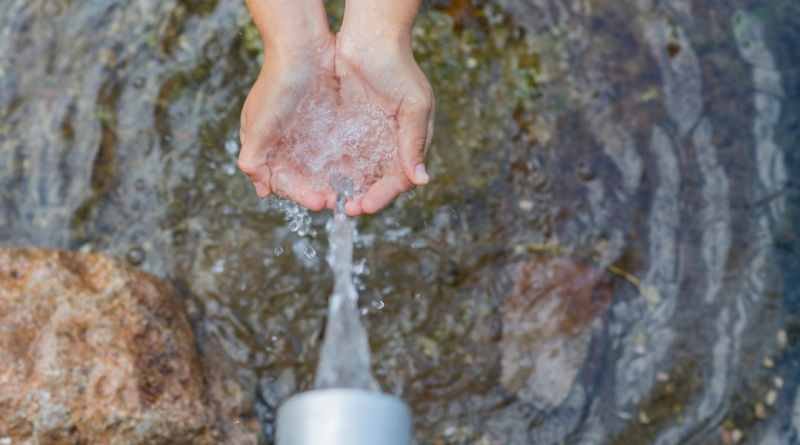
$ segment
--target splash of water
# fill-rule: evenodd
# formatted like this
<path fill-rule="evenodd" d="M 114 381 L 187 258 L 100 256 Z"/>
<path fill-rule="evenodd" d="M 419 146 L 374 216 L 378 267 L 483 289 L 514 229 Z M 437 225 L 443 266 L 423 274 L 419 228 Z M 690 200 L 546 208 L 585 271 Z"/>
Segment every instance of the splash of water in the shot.
<path fill-rule="evenodd" d="M 334 290 L 329 302 L 328 316 L 325 334 L 316 375 L 315 388 L 319 389 L 332 388 L 348 388 L 378 391 L 379 387 L 371 373 L 370 360 L 370 352 L 366 330 L 361 323 L 358 305 L 358 294 L 353 281 L 353 241 L 356 223 L 345 215 L 344 208 L 345 199 L 352 194 L 352 186 L 339 184 L 334 184 L 339 196 L 334 217 L 329 229 L 330 248 L 327 260 L 334 273 Z"/>

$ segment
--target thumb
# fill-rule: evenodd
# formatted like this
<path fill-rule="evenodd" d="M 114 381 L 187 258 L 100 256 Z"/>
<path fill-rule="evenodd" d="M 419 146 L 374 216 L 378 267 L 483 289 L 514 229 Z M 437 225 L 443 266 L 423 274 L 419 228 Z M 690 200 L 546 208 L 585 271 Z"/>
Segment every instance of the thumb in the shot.
<path fill-rule="evenodd" d="M 425 150 L 429 137 L 430 118 L 432 113 L 432 100 L 428 99 L 405 100 L 400 108 L 398 116 L 399 134 L 399 154 L 403 169 L 410 182 L 416 185 L 423 185 L 428 183 L 430 179 L 424 164 Z"/>

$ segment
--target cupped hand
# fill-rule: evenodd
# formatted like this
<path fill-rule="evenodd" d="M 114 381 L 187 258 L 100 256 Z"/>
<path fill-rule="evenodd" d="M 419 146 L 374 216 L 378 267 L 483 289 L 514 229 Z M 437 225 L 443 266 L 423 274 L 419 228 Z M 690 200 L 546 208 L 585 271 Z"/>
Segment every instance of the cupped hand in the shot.
<path fill-rule="evenodd" d="M 292 133 L 313 123 L 313 116 L 297 111 L 312 102 L 319 104 L 328 109 L 335 106 L 338 85 L 334 74 L 335 39 L 332 34 L 308 45 L 288 51 L 272 51 L 268 53 L 259 75 L 246 100 L 241 115 L 240 137 L 242 146 L 237 165 L 251 180 L 259 197 L 265 197 L 273 193 L 290 199 L 312 210 L 317 211 L 335 204 L 335 194 L 326 183 L 319 183 L 293 152 Z"/>
<path fill-rule="evenodd" d="M 345 27 L 338 33 L 336 43 L 335 70 L 340 86 L 340 97 L 342 102 L 348 104 L 368 104 L 379 107 L 396 125 L 396 147 L 393 155 L 383 166 L 381 175 L 363 194 L 347 202 L 346 210 L 349 215 L 371 214 L 381 210 L 400 194 L 417 185 L 424 185 L 430 180 L 424 164 L 425 153 L 433 135 L 433 121 L 435 104 L 432 89 L 426 77 L 414 59 L 409 40 L 376 39 L 363 30 L 352 30 Z"/>
<path fill-rule="evenodd" d="M 305 45 L 293 51 L 274 51 L 270 53 L 245 103 L 242 114 L 240 167 L 251 179 L 259 196 L 264 197 L 272 193 L 289 198 L 312 210 L 335 207 L 336 194 L 330 186 L 336 176 L 349 177 L 356 193 L 347 203 L 346 210 L 352 216 L 380 211 L 401 193 L 416 185 L 428 183 L 428 176 L 424 164 L 424 153 L 432 135 L 433 97 L 429 83 L 413 58 L 410 45 L 369 42 L 344 28 L 335 39 L 330 33 L 311 46 Z"/>

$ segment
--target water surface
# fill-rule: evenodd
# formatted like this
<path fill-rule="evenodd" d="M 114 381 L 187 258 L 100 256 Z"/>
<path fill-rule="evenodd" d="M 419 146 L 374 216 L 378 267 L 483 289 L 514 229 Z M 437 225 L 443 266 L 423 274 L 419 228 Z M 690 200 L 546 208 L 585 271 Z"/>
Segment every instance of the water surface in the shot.
<path fill-rule="evenodd" d="M 438 99 L 437 130 L 429 158 L 433 184 L 404 197 L 380 215 L 359 220 L 354 263 L 377 381 L 412 404 L 419 444 L 663 444 L 796 444 L 800 435 L 798 377 L 800 297 L 798 155 L 793 149 L 800 134 L 800 7 L 794 0 L 567 0 L 430 1 L 414 32 L 416 55 L 432 81 Z M 238 378 L 253 393 L 269 441 L 275 407 L 293 392 L 312 387 L 332 283 L 324 226 L 331 215 L 309 215 L 286 203 L 260 201 L 235 166 L 239 111 L 261 63 L 258 39 L 241 2 L 158 0 L 89 2 L 5 0 L 0 9 L 0 243 L 105 251 L 175 283 L 186 295 L 203 347 L 220 347 L 233 361 Z M 342 1 L 330 2 L 331 16 L 340 16 Z"/>

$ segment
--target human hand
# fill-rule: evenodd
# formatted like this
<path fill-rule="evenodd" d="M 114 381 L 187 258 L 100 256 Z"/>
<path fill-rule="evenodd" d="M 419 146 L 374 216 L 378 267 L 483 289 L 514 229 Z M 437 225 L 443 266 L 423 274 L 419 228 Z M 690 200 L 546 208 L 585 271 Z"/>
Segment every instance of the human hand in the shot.
<path fill-rule="evenodd" d="M 315 182 L 309 171 L 303 169 L 301 164 L 291 157 L 291 141 L 287 140 L 287 131 L 307 125 L 306 116 L 297 112 L 298 108 L 310 101 L 327 104 L 327 109 L 335 104 L 337 85 L 334 72 L 335 39 L 328 29 L 326 21 L 313 36 L 303 39 L 293 36 L 285 41 L 265 38 L 265 61 L 260 73 L 245 102 L 241 116 L 240 136 L 242 148 L 239 155 L 238 166 L 252 181 L 259 197 L 265 197 L 272 193 L 286 197 L 314 211 L 335 205 L 335 195 L 329 186 L 315 187 Z"/>
<path fill-rule="evenodd" d="M 335 207 L 336 196 L 330 185 L 336 176 L 350 177 L 355 193 L 346 206 L 349 215 L 377 212 L 410 186 L 428 183 L 428 177 L 423 163 L 424 153 L 432 135 L 433 97 L 429 83 L 412 57 L 410 41 L 410 24 L 418 4 L 403 3 L 397 11 L 391 4 L 381 4 L 392 11 L 373 10 L 362 5 L 354 10 L 378 13 L 380 17 L 401 18 L 397 27 L 384 26 L 359 14 L 348 15 L 337 38 L 331 35 L 319 0 L 300 0 L 288 3 L 269 0 L 248 2 L 265 43 L 266 61 L 245 103 L 242 114 L 240 168 L 251 178 L 260 197 L 275 193 L 289 198 L 312 210 Z M 362 23 L 352 27 L 353 17 Z M 370 33 L 382 38 L 368 40 Z M 387 29 L 399 29 L 397 34 Z"/>
<path fill-rule="evenodd" d="M 434 99 L 432 89 L 426 77 L 415 61 L 411 49 L 410 38 L 383 35 L 378 40 L 362 22 L 357 28 L 346 21 L 336 38 L 335 70 L 340 84 L 340 96 L 343 103 L 365 103 L 377 106 L 395 120 L 397 131 L 397 145 L 394 155 L 383 168 L 382 177 L 372 184 L 364 194 L 349 201 L 346 206 L 347 213 L 352 216 L 374 213 L 384 208 L 396 197 L 416 185 L 424 185 L 430 180 L 424 165 L 425 153 L 433 135 Z"/>

